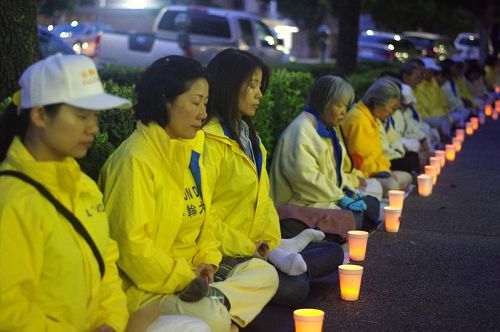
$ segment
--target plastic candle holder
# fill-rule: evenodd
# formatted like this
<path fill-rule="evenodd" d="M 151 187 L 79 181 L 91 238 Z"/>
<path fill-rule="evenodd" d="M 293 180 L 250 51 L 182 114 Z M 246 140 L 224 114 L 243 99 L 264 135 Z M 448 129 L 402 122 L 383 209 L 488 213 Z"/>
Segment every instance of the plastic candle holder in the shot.
<path fill-rule="evenodd" d="M 363 267 L 358 265 L 341 265 L 338 267 L 339 275 L 339 280 L 340 286 L 341 298 L 346 301 L 357 301 L 359 297 L 360 291 L 361 282 L 363 271 Z"/>

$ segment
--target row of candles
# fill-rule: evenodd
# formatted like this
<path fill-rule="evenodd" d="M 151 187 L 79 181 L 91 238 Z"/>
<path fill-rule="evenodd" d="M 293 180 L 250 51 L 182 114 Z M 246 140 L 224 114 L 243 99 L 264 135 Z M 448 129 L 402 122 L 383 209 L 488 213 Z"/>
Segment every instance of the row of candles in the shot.
<path fill-rule="evenodd" d="M 426 197 L 431 195 L 433 187 L 437 183 L 437 179 L 446 162 L 455 160 L 456 153 L 461 151 L 464 140 L 466 135 L 473 135 L 474 131 L 478 130 L 480 124 L 484 124 L 487 116 L 491 116 L 492 120 L 497 120 L 500 112 L 500 100 L 495 101 L 495 109 L 490 105 L 486 105 L 484 109 L 484 113 L 481 112 L 477 117 L 471 117 L 469 122 L 466 123 L 465 129 L 457 129 L 451 143 L 445 145 L 445 150 L 435 150 L 435 156 L 429 158 L 429 165 L 424 166 L 424 174 L 417 176 L 418 192 L 420 196 Z M 363 271 L 363 267 L 359 265 L 349 264 L 343 264 L 338 267 L 339 274 L 340 294 L 343 301 L 358 301 L 360 290 Z M 386 232 L 395 233 L 399 231 L 402 210 L 405 196 L 405 192 L 400 190 L 391 190 L 388 192 L 389 200 L 389 205 L 384 208 L 384 221 Z M 324 311 L 317 309 L 306 308 L 294 310 L 295 332 L 321 332 L 324 318 Z M 350 260 L 360 262 L 365 260 L 367 244 L 369 232 L 364 231 L 352 230 L 348 232 L 348 244 Z M 500 93 L 500 86 L 497 91 Z"/>

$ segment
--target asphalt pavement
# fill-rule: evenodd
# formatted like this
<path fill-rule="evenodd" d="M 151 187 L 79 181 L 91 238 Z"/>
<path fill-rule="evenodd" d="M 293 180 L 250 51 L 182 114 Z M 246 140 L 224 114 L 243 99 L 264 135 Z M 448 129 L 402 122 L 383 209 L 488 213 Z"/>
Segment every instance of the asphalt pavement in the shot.
<path fill-rule="evenodd" d="M 325 310 L 324 331 L 500 331 L 500 120 L 494 121 L 489 118 L 472 136 L 466 136 L 462 151 L 458 153 L 455 160 L 447 162 L 430 197 L 420 197 L 415 189 L 405 200 L 399 233 L 386 233 L 383 228 L 370 235 L 365 262 L 357 263 L 364 267 L 360 298 L 355 302 L 341 301 L 337 276 L 315 283 L 311 295 L 303 306 Z M 293 331 L 293 308 L 268 306 L 246 331 L 284 332 Z"/>

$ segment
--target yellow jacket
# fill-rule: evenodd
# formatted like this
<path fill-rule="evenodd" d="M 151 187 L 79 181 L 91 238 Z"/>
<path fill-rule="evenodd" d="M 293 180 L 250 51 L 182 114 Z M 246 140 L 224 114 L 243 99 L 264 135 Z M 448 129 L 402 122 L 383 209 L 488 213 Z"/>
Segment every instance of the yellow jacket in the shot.
<path fill-rule="evenodd" d="M 459 78 L 454 78 L 456 84 L 458 88 L 460 97 L 469 101 L 471 104 L 473 108 L 477 108 L 477 104 L 475 100 L 472 96 L 463 77 L 457 77 Z"/>
<path fill-rule="evenodd" d="M 433 77 L 431 80 L 422 80 L 413 90 L 414 95 L 417 101 L 414 105 L 415 108 L 418 112 L 423 118 L 427 118 L 439 116 L 448 116 L 449 110 L 446 98 L 444 93 L 437 83 Z"/>
<path fill-rule="evenodd" d="M 260 153 L 256 156 L 257 166 L 253 162 L 239 146 L 236 141 L 227 136 L 218 120 L 214 118 L 202 128 L 206 132 L 205 150 L 203 158 L 208 177 L 209 187 L 213 190 L 212 207 L 217 220 L 215 234 L 220 242 L 223 255 L 240 257 L 251 256 L 255 251 L 257 241 L 266 240 L 271 250 L 279 244 L 281 236 L 279 224 L 279 218 L 270 195 L 269 181 L 266 169 L 266 152 L 264 147 L 259 141 Z"/>
<path fill-rule="evenodd" d="M 285 130 L 281 136 L 276 146 L 270 171 L 271 189 L 271 195 L 277 205 L 289 204 L 303 206 L 338 209 L 337 202 L 345 196 L 343 189 L 348 189 L 354 192 L 355 188 L 351 183 L 344 170 L 345 163 L 350 161 L 345 148 L 340 128 L 335 128 L 342 152 L 341 169 L 341 177 L 342 183 L 340 187 L 337 179 L 336 162 L 332 140 L 328 135 L 327 130 L 323 124 L 319 122 L 314 115 L 308 112 L 301 112 Z"/>
<path fill-rule="evenodd" d="M 53 205 L 32 186 L 16 178 L 5 176 L 0 177 L 0 266 L 0 331 L 91 331 L 103 324 L 108 324 L 117 331 L 123 331 L 128 318 L 125 295 L 122 290 L 115 263 L 118 256 L 117 244 L 108 237 L 108 222 L 102 202 L 102 196 L 95 183 L 82 172 L 74 159 L 68 158 L 61 162 L 39 162 L 34 159 L 19 139 L 15 138 L 0 169 L 20 171 L 44 185 L 54 197 L 58 200 L 80 220 L 94 241 L 105 262 L 105 274 L 102 280 L 96 259 L 86 241 L 73 229 L 68 220 L 57 211 Z"/>
<path fill-rule="evenodd" d="M 342 126 L 345 134 L 347 148 L 353 160 L 355 167 L 363 172 L 365 177 L 372 177 L 374 174 L 382 172 L 390 172 L 390 161 L 383 155 L 382 144 L 379 131 L 379 125 L 380 121 L 374 117 L 364 103 L 360 101 L 348 112 Z"/>
<path fill-rule="evenodd" d="M 184 289 L 195 276 L 193 269 L 201 263 L 218 265 L 221 259 L 218 244 L 210 228 L 210 218 L 206 217 L 201 230 L 191 229 L 182 223 L 185 204 L 184 199 L 185 188 L 184 183 L 186 172 L 190 172 L 190 161 L 195 159 L 202 151 L 204 136 L 201 130 L 193 140 L 180 140 L 170 139 L 163 128 L 155 124 L 144 125 L 139 122 L 136 129 L 129 138 L 122 143 L 106 162 L 101 171 L 99 182 L 104 194 L 106 210 L 109 216 L 112 236 L 119 244 L 121 255 L 117 265 L 123 271 L 129 310 L 136 310 L 150 300 L 161 295 L 174 293 Z M 205 184 L 204 169 L 196 162 L 201 176 L 201 190 L 206 210 L 205 216 L 209 216 L 210 204 L 210 194 Z"/>

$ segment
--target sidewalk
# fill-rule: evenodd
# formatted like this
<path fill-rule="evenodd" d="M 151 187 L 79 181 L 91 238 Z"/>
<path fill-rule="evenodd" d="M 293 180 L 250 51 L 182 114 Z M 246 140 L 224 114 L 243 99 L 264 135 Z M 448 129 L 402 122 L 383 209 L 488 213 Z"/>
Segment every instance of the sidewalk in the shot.
<path fill-rule="evenodd" d="M 360 298 L 357 302 L 345 302 L 340 299 L 337 275 L 332 276 L 314 284 L 311 293 L 303 307 L 319 308 L 325 311 L 324 332 L 337 331 L 466 331 L 500 331 L 500 120 L 494 121 L 489 118 L 472 136 L 467 136 L 462 149 L 455 161 L 447 162 L 430 197 L 420 197 L 415 189 L 405 202 L 399 234 L 386 233 L 383 227 L 370 235 L 365 262 L 357 263 L 364 267 Z M 243 331 L 250 332 L 293 332 L 293 310 L 287 307 L 267 307 L 251 326 Z"/>
<path fill-rule="evenodd" d="M 489 120 L 471 136 L 467 136 L 462 151 L 458 153 L 455 161 L 448 162 L 442 171 L 432 195 L 427 198 L 419 197 L 415 190 L 405 201 L 400 232 L 395 234 L 378 231 L 370 236 L 366 260 L 360 264 L 365 267 L 360 300 L 352 303 L 341 301 L 337 289 L 322 300 L 317 307 L 326 311 L 324 331 L 342 330 L 347 331 L 378 330 L 382 331 L 431 330 L 480 330 L 491 331 L 500 330 L 500 121 Z"/>

